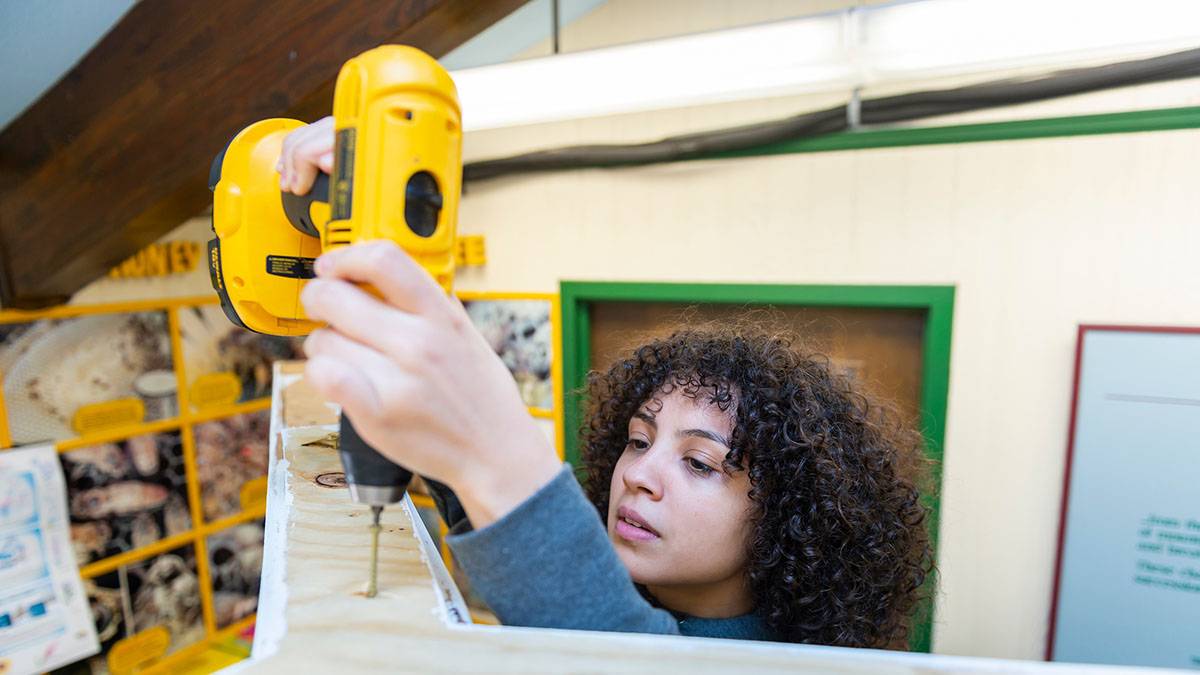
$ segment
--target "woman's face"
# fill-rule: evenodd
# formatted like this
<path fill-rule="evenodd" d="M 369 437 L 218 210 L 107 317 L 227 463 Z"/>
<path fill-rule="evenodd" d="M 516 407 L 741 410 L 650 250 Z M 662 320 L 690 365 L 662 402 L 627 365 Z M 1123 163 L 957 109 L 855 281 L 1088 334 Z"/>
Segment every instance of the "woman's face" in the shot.
<path fill-rule="evenodd" d="M 734 423 L 733 413 L 710 403 L 703 392 L 695 398 L 684 395 L 677 386 L 670 394 L 659 394 L 642 404 L 629 423 L 627 444 L 612 474 L 607 530 L 617 552 L 635 582 L 643 585 L 671 609 L 687 610 L 670 604 L 666 598 L 680 594 L 713 597 L 742 593 L 747 562 L 746 545 L 750 529 L 749 481 L 746 470 L 727 473 L 722 469 Z"/>

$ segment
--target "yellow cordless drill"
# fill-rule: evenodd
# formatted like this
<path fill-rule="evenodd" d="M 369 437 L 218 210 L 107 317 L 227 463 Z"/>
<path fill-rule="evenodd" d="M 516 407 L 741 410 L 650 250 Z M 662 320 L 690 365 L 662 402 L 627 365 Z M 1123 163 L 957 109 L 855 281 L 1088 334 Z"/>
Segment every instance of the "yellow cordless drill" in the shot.
<path fill-rule="evenodd" d="M 213 228 L 216 237 L 208 245 L 210 276 L 225 315 L 236 325 L 265 335 L 290 336 L 306 335 L 321 324 L 308 319 L 299 297 L 305 283 L 314 276 L 314 259 L 324 251 L 368 240 L 391 239 L 407 251 L 449 292 L 454 276 L 456 217 L 461 185 L 461 116 L 456 90 L 450 75 L 432 58 L 413 47 L 386 45 L 365 52 L 344 64 L 336 81 L 334 97 L 335 143 L 332 175 L 321 174 L 307 196 L 281 192 L 275 167 L 285 135 L 304 124 L 293 119 L 270 119 L 254 123 L 237 134 L 213 162 L 208 186 L 214 191 Z M 412 475 L 365 444 L 344 414 L 340 421 L 339 452 L 353 501 L 371 506 L 373 516 L 370 578 L 366 595 L 375 596 L 379 521 L 383 506 L 402 500 Z"/>

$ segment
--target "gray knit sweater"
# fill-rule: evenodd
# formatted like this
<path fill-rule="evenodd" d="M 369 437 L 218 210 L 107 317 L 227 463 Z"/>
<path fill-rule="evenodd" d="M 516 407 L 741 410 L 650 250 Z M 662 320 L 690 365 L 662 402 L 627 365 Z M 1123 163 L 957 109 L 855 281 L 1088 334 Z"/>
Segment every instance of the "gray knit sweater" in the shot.
<path fill-rule="evenodd" d="M 765 625 L 755 613 L 720 619 L 695 618 L 654 607 L 639 593 L 612 546 L 595 509 L 571 473 L 569 465 L 565 465 L 557 476 L 504 517 L 481 530 L 473 530 L 451 490 L 429 480 L 438 507 L 451 529 L 446 539 L 457 561 L 469 577 L 473 588 L 504 624 L 527 626 L 761 640 L 773 639 Z"/>

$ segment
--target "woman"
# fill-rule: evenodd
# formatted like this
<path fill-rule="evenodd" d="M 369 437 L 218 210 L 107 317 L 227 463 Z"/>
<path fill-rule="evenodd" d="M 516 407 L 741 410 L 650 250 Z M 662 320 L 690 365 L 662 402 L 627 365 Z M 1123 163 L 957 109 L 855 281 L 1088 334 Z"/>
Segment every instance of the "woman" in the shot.
<path fill-rule="evenodd" d="M 681 331 L 640 348 L 589 383 L 590 419 L 582 441 L 591 500 L 608 518 L 609 531 L 621 560 L 653 600 L 696 616 L 724 616 L 735 607 L 752 613 L 772 639 L 849 646 L 886 646 L 901 638 L 931 563 L 931 550 L 912 474 L 919 472 L 919 437 L 870 409 L 867 398 L 855 392 L 846 378 L 831 372 L 827 359 L 794 349 L 784 337 L 765 334 L 749 324 Z M 627 505 L 664 535 L 661 541 L 623 530 L 619 517 Z M 654 518 L 663 503 L 671 517 L 662 525 Z M 685 541 L 672 549 L 666 546 L 673 535 Z"/>
<path fill-rule="evenodd" d="M 588 414 L 582 437 L 587 496 L 529 416 L 510 374 L 464 313 L 411 258 L 391 242 L 370 242 L 324 254 L 302 296 L 308 316 L 330 324 L 307 339 L 307 378 L 325 397 L 340 404 L 364 439 L 391 459 L 428 478 L 452 531 L 447 540 L 476 590 L 505 624 L 774 640 L 848 646 L 896 646 L 932 566 L 923 508 L 913 483 L 920 438 L 881 415 L 820 357 L 794 350 L 786 340 L 746 327 L 683 331 L 643 346 L 589 381 Z M 306 193 L 318 170 L 330 170 L 333 137 L 330 117 L 289 134 L 279 164 L 282 189 Z M 371 284 L 379 296 L 366 293 L 355 284 Z"/>
<path fill-rule="evenodd" d="M 330 323 L 306 341 L 308 378 L 321 393 L 340 404 L 366 441 L 397 462 L 450 487 L 437 495 L 454 528 L 447 540 L 478 593 L 505 624 L 777 640 L 849 646 L 893 646 L 903 635 L 931 562 L 918 493 L 906 473 L 917 439 L 874 415 L 866 400 L 819 357 L 801 354 L 785 340 L 745 328 L 687 330 L 643 346 L 589 382 L 589 413 L 583 441 L 589 501 L 528 414 L 509 373 L 457 304 L 410 258 L 391 242 L 372 242 L 324 254 L 302 297 L 310 316 Z M 383 294 L 380 300 L 350 283 L 370 283 Z"/>

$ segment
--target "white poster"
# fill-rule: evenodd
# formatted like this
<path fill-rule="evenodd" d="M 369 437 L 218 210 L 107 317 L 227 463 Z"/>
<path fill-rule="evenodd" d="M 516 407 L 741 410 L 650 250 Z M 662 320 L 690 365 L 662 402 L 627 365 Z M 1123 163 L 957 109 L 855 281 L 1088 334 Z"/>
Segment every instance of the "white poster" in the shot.
<path fill-rule="evenodd" d="M 53 446 L 0 450 L 0 672 L 30 673 L 48 670 L 93 655 L 100 650 L 88 601 L 83 589 L 70 541 L 65 485 L 58 457 Z"/>
<path fill-rule="evenodd" d="M 1087 326 L 1082 331 L 1073 440 L 1052 643 L 1052 660 L 1063 661 L 1200 669 L 1200 332 Z"/>

